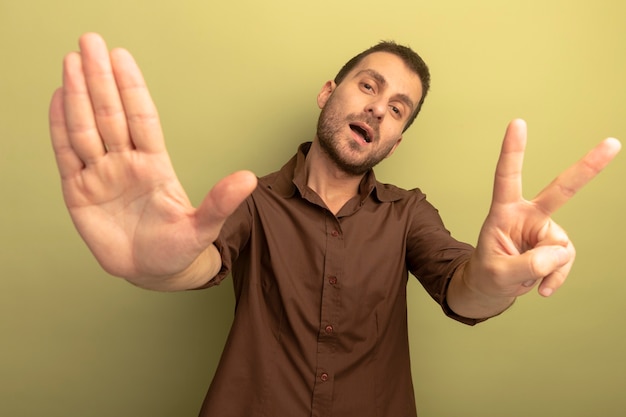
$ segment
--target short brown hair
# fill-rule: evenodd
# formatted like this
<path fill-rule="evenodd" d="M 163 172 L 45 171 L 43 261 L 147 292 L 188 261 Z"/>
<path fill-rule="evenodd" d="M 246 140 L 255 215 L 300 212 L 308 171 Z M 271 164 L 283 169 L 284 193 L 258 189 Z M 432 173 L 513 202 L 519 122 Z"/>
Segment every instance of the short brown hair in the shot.
<path fill-rule="evenodd" d="M 341 83 L 347 74 L 367 56 L 375 52 L 385 52 L 393 54 L 401 58 L 408 67 L 417 74 L 422 84 L 422 96 L 415 110 L 405 125 L 404 130 L 408 129 L 417 116 L 422 106 L 430 87 L 430 73 L 428 67 L 422 58 L 410 48 L 406 46 L 400 45 L 392 41 L 383 41 L 371 47 L 350 59 L 340 70 L 335 77 L 334 81 L 337 85 Z"/>

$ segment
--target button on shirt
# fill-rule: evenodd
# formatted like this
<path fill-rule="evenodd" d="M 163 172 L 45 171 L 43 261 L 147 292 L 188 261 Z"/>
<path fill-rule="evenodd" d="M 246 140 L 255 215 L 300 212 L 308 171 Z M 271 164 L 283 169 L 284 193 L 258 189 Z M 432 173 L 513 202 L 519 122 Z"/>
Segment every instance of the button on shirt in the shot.
<path fill-rule="evenodd" d="M 320 197 L 306 185 L 305 160 L 310 144 L 306 143 L 281 170 L 260 179 L 257 188 L 227 221 L 216 243 L 222 257 L 223 269 L 207 286 L 216 285 L 232 273 L 236 300 L 234 321 L 219 365 L 202 408 L 201 416 L 238 417 L 266 416 L 271 417 L 415 417 L 416 411 L 410 368 L 407 320 L 406 286 L 409 272 L 415 276 L 448 316 L 470 325 L 478 321 L 457 316 L 446 306 L 445 297 L 448 281 L 457 267 L 469 259 L 473 247 L 453 239 L 445 228 L 436 210 L 419 190 L 405 190 L 378 182 L 371 170 L 362 180 L 358 194 L 335 215 L 327 209 Z"/>

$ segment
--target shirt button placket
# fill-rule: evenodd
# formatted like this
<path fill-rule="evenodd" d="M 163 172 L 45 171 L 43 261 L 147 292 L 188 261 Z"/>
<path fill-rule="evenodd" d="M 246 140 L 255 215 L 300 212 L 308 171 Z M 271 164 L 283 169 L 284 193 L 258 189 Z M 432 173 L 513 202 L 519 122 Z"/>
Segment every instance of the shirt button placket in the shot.
<path fill-rule="evenodd" d="M 318 337 L 316 382 L 313 392 L 311 416 L 316 417 L 329 415 L 331 411 L 334 386 L 333 379 L 335 363 L 336 340 L 338 336 L 337 326 L 340 321 L 340 304 L 338 280 L 343 269 L 345 250 L 341 226 L 337 218 L 328 212 L 325 226 L 326 248 L 324 254 L 324 265 L 323 269 L 325 274 L 322 279 L 321 310 Z"/>

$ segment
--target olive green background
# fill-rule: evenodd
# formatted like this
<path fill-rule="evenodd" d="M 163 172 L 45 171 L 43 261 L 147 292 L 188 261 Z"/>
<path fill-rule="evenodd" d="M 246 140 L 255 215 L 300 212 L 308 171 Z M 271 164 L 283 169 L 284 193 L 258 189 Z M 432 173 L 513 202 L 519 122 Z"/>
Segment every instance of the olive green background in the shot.
<path fill-rule="evenodd" d="M 220 355 L 233 313 L 231 281 L 209 291 L 163 294 L 141 290 L 102 272 L 76 234 L 63 205 L 47 129 L 47 108 L 50 95 L 60 82 L 63 54 L 76 48 L 79 34 L 92 30 L 103 34 L 111 46 L 128 47 L 141 65 L 161 114 L 170 152 L 181 181 L 196 203 L 217 179 L 243 167 L 262 175 L 280 167 L 301 142 L 312 138 L 318 113 L 314 96 L 349 57 L 382 39 L 393 39 L 417 49 L 431 66 L 434 84 L 424 109 L 395 155 L 378 168 L 379 179 L 409 188 L 420 186 L 438 208 L 455 236 L 474 243 L 490 201 L 492 176 L 504 128 L 510 119 L 521 116 L 530 124 L 524 176 L 525 196 L 531 198 L 556 175 L 606 136 L 626 138 L 626 4 L 621 0 L 512 0 L 286 1 L 112 0 L 104 1 L 0 0 L 0 267 L 0 415 L 10 417 L 42 415 L 64 417 L 195 417 Z M 579 256 L 566 285 L 549 300 L 532 293 L 519 300 L 507 314 L 471 329 L 445 318 L 412 278 L 409 293 L 412 358 L 416 396 L 421 417 L 555 417 L 622 416 L 626 407 L 626 361 L 624 238 L 626 234 L 625 159 L 621 154 L 612 165 L 554 216 L 575 241 Z"/>

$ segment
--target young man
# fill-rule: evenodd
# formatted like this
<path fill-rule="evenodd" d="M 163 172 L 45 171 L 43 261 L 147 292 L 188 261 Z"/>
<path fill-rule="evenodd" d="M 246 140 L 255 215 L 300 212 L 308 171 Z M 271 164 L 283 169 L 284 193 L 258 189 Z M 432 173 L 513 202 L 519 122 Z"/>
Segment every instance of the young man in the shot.
<path fill-rule="evenodd" d="M 105 270 L 144 288 L 167 291 L 211 287 L 232 273 L 237 303 L 233 326 L 218 369 L 202 409 L 201 416 L 416 416 L 410 371 L 406 314 L 406 282 L 410 271 L 450 317 L 470 325 L 503 312 L 516 298 L 536 287 L 546 297 L 563 284 L 574 260 L 574 247 L 564 232 L 549 216 L 611 161 L 621 147 L 618 141 L 608 138 L 558 177 L 531 202 L 521 197 L 521 170 L 526 134 L 524 122 L 515 119 L 508 127 L 497 166 L 492 205 L 475 249 L 452 238 L 434 209 L 419 190 L 408 191 L 376 181 L 372 167 L 395 151 L 405 130 L 418 113 L 429 87 L 428 69 L 419 56 L 406 47 L 383 42 L 352 59 L 333 80 L 323 86 L 317 98 L 321 112 L 316 135 L 281 170 L 259 179 L 249 172 L 237 172 L 217 183 L 197 209 L 192 207 L 175 174 L 166 151 L 157 114 L 138 68 L 126 50 L 108 51 L 102 39 L 93 33 L 81 37 L 81 51 L 65 57 L 63 86 L 53 96 L 50 113 L 52 140 L 62 180 L 64 198 L 78 231 Z"/>

